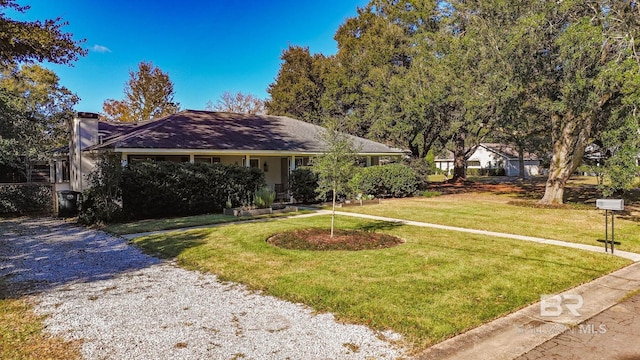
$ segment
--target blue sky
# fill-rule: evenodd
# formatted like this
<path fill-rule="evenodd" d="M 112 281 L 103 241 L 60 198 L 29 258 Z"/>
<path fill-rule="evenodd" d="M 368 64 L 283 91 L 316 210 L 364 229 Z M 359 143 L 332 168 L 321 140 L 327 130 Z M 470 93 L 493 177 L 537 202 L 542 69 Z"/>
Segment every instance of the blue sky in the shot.
<path fill-rule="evenodd" d="M 334 54 L 337 49 L 333 36 L 344 20 L 357 14 L 356 8 L 367 5 L 367 0 L 295 1 L 291 0 L 261 1 L 256 0 L 234 1 L 229 0 L 207 1 L 185 0 L 180 1 L 118 0 L 101 1 L 79 0 L 17 0 L 20 5 L 30 5 L 31 9 L 24 14 L 7 13 L 14 19 L 23 20 L 47 19 L 60 17 L 69 22 L 63 31 L 72 33 L 77 40 L 86 39 L 83 45 L 90 52 L 71 67 L 52 64 L 42 64 L 57 73 L 61 83 L 82 98 L 76 107 L 78 111 L 101 112 L 104 99 L 122 99 L 125 82 L 129 79 L 129 70 L 136 70 L 140 61 L 151 61 L 169 75 L 174 84 L 175 100 L 188 109 L 203 109 L 209 100 L 216 102 L 224 91 L 251 93 L 261 98 L 267 98 L 267 86 L 274 81 L 280 66 L 282 51 L 290 45 L 308 46 L 312 53 Z"/>

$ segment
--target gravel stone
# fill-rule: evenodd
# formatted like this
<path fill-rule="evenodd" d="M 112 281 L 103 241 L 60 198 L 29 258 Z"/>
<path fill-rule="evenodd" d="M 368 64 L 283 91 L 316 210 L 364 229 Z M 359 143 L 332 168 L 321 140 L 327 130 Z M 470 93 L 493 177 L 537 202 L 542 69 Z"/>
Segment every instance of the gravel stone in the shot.
<path fill-rule="evenodd" d="M 392 332 L 375 332 L 366 326 L 338 323 L 330 313 L 316 313 L 308 307 L 250 291 L 243 285 L 219 281 L 215 275 L 186 270 L 144 254 L 121 239 L 104 233 L 75 226 L 58 219 L 40 219 L 0 220 L 0 275 L 7 279 L 14 292 L 30 293 L 37 313 L 48 316 L 45 320 L 46 330 L 67 339 L 83 339 L 82 354 L 87 359 L 346 359 L 394 359 L 404 357 L 405 351 L 395 343 L 401 341 L 401 336 Z"/>

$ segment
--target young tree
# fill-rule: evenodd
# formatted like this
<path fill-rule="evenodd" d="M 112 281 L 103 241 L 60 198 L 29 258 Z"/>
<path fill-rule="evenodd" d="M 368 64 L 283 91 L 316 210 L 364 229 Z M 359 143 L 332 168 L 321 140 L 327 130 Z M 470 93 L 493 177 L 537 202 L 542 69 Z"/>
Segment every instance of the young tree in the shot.
<path fill-rule="evenodd" d="M 73 108 L 79 99 L 75 94 L 59 84 L 59 79 L 55 73 L 38 65 L 24 65 L 20 68 L 16 64 L 5 66 L 0 73 L 0 103 L 3 108 L 0 115 L 2 122 L 0 129 L 0 154 L 0 163 L 20 169 L 24 172 L 27 182 L 31 182 L 31 168 L 33 160 L 44 159 L 47 151 L 65 144 L 68 138 L 68 123 L 73 116 Z"/>
<path fill-rule="evenodd" d="M 353 143 L 348 135 L 338 131 L 338 121 L 334 119 L 325 122 L 325 126 L 326 130 L 320 135 L 320 139 L 327 145 L 327 151 L 314 159 L 312 168 L 318 175 L 318 191 L 321 197 L 325 198 L 331 192 L 332 199 L 331 238 L 334 234 L 335 213 L 337 194 L 345 190 L 352 174 L 357 152 L 353 147 Z"/>
<path fill-rule="evenodd" d="M 265 114 L 265 101 L 259 98 L 250 93 L 244 95 L 241 91 L 234 94 L 227 91 L 222 94 L 215 105 L 210 100 L 204 109 L 211 111 L 216 111 L 249 114 Z"/>
<path fill-rule="evenodd" d="M 107 99 L 103 104 L 103 110 L 107 118 L 112 121 L 135 122 L 148 120 L 168 115 L 179 111 L 179 104 L 174 102 L 174 93 L 173 84 L 169 78 L 168 74 L 163 72 L 151 62 L 143 62 L 138 65 L 138 71 L 129 71 L 130 79 L 125 85 L 124 91 L 125 97 L 123 100 Z"/>
<path fill-rule="evenodd" d="M 0 5 L 0 63 L 5 65 L 9 63 L 31 62 L 35 61 L 39 62 L 46 61 L 62 64 L 67 64 L 77 60 L 78 56 L 86 55 L 87 51 L 80 46 L 83 41 L 73 41 L 71 33 L 63 33 L 61 28 L 68 24 L 59 18 L 51 20 L 27 22 L 16 21 L 6 17 L 3 9 L 11 9 L 23 13 L 28 10 L 30 6 L 20 6 L 13 0 L 1 0 Z"/>

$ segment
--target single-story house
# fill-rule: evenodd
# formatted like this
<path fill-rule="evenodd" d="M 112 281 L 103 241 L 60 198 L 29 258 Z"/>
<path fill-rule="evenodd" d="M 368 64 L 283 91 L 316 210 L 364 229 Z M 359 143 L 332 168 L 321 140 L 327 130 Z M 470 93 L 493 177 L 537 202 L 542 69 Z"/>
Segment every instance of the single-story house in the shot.
<path fill-rule="evenodd" d="M 267 185 L 277 191 L 286 190 L 290 172 L 300 166 L 308 165 L 311 158 L 327 151 L 327 145 L 319 138 L 324 128 L 285 116 L 255 115 L 205 111 L 187 110 L 161 118 L 137 123 L 117 123 L 101 121 L 95 113 L 78 113 L 73 122 L 69 147 L 58 149 L 54 152 L 51 163 L 51 178 L 58 190 L 68 190 L 81 191 L 87 187 L 87 175 L 94 168 L 97 157 L 101 152 L 110 151 L 120 155 L 123 165 L 132 162 L 150 160 L 201 163 L 219 163 L 258 168 L 264 171 Z M 399 158 L 405 155 L 406 151 L 359 137 L 351 136 L 354 145 L 366 166 L 376 165 L 391 157 Z"/>
<path fill-rule="evenodd" d="M 506 176 L 519 176 L 519 172 L 520 162 L 517 149 L 510 145 L 495 143 L 480 143 L 467 161 L 467 169 L 491 170 L 503 168 Z M 524 152 L 524 162 L 525 176 L 536 176 L 541 174 L 541 162 L 538 156 L 532 153 Z M 454 165 L 454 154 L 450 151 L 446 150 L 434 159 L 436 167 L 446 173 L 452 173 Z"/>

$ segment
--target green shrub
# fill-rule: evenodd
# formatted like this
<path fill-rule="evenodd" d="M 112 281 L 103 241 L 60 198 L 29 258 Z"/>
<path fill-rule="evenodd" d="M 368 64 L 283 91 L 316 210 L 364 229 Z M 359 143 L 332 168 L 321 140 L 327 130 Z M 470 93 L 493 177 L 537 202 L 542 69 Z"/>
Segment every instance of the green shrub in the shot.
<path fill-rule="evenodd" d="M 428 186 L 428 179 L 429 175 L 436 173 L 437 170 L 433 159 L 429 160 L 424 158 L 410 158 L 403 163 L 408 166 L 415 172 L 417 181 L 417 186 L 419 190 L 425 190 Z"/>
<path fill-rule="evenodd" d="M 0 214 L 7 215 L 18 215 L 32 213 L 39 213 L 50 214 L 53 208 L 52 197 L 52 186 L 48 184 L 27 183 L 29 184 L 0 184 Z"/>
<path fill-rule="evenodd" d="M 467 168 L 466 173 L 467 176 L 480 176 L 480 169 L 476 168 Z"/>
<path fill-rule="evenodd" d="M 471 169 L 467 169 L 467 176 L 505 176 L 506 174 L 506 169 L 502 168 L 479 169 L 477 168 L 469 168 Z"/>
<path fill-rule="evenodd" d="M 254 196 L 254 204 L 258 209 L 266 208 L 270 208 L 274 200 L 276 195 L 274 191 L 267 187 L 260 188 L 262 189 L 257 190 Z"/>
<path fill-rule="evenodd" d="M 293 196 L 298 202 L 307 203 L 314 201 L 317 197 L 318 181 L 318 176 L 308 167 L 299 167 L 291 172 L 289 179 L 289 188 Z"/>
<path fill-rule="evenodd" d="M 411 196 L 417 191 L 418 181 L 415 171 L 410 166 L 399 164 L 390 164 L 381 166 L 374 166 L 360 169 L 350 181 L 350 186 L 354 191 L 364 194 L 370 194 L 379 198 L 384 197 L 402 197 Z"/>
<path fill-rule="evenodd" d="M 82 200 L 78 217 L 78 221 L 85 224 L 106 223 L 114 222 L 122 219 L 123 214 L 121 202 L 122 197 L 122 193 L 120 185 L 122 179 L 123 169 L 121 163 L 120 156 L 113 154 L 102 154 L 97 161 L 94 170 L 89 173 L 88 178 L 89 188 L 83 191 Z"/>
<path fill-rule="evenodd" d="M 151 218 L 173 216 L 201 214 L 221 211 L 230 200 L 232 206 L 247 205 L 253 202 L 253 196 L 256 190 L 265 185 L 264 174 L 260 169 L 241 167 L 236 165 L 176 163 L 170 162 L 143 162 L 128 164 L 124 169 L 122 181 L 122 199 L 123 209 L 128 216 L 134 218 Z"/>

